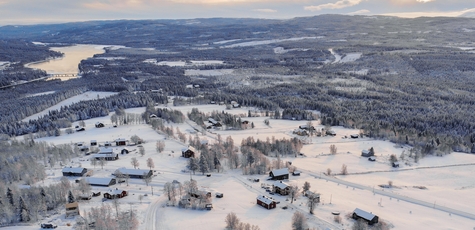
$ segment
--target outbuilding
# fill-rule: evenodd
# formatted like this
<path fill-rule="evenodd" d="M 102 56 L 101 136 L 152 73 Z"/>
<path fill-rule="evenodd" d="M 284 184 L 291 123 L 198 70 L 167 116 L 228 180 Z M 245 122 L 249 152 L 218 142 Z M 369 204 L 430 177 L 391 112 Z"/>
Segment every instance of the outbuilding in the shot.
<path fill-rule="evenodd" d="M 379 217 L 378 216 L 360 209 L 358 208 L 356 208 L 353 213 L 352 216 L 353 219 L 357 220 L 362 219 L 368 223 L 370 225 L 377 223 L 378 223 L 379 219 Z"/>
<path fill-rule="evenodd" d="M 127 140 L 123 138 L 119 138 L 115 140 L 116 146 L 125 146 L 127 141 Z"/>
<path fill-rule="evenodd" d="M 88 177 L 84 178 L 89 185 L 94 186 L 99 186 L 108 187 L 116 184 L 116 179 L 114 178 L 107 178 L 91 177 Z"/>
<path fill-rule="evenodd" d="M 190 146 L 187 148 L 182 149 L 182 157 L 187 158 L 195 157 L 195 152 L 196 152 L 195 148 L 194 148 L 191 146 Z"/>
<path fill-rule="evenodd" d="M 128 192 L 124 190 L 121 190 L 116 188 L 115 190 L 109 190 L 109 191 L 104 193 L 104 198 L 111 199 L 112 199 L 122 198 L 128 195 Z"/>
<path fill-rule="evenodd" d="M 137 178 L 139 179 L 150 178 L 153 174 L 152 170 L 133 169 L 121 168 L 120 168 L 116 170 L 113 175 L 117 177 L 123 177 L 127 176 L 130 178 Z"/>
<path fill-rule="evenodd" d="M 290 190 L 290 186 L 287 184 L 281 181 L 276 181 L 278 182 L 274 182 L 273 186 L 274 190 L 274 192 L 279 194 L 282 195 L 288 195 Z"/>

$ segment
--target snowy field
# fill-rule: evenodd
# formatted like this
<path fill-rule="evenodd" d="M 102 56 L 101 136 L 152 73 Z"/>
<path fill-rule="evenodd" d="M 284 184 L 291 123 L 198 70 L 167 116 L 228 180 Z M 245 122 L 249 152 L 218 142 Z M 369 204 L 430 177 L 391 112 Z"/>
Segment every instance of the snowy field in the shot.
<path fill-rule="evenodd" d="M 238 43 L 233 44 L 229 45 L 221 46 L 221 48 L 229 48 L 244 47 L 261 45 L 265 45 L 270 44 L 283 42 L 290 41 L 296 41 L 308 39 L 316 39 L 319 37 L 295 37 L 297 38 L 280 39 L 276 39 L 257 41 L 253 41 Z"/>
<path fill-rule="evenodd" d="M 143 61 L 145 62 L 157 65 L 164 65 L 174 67 L 196 66 L 211 65 L 217 65 L 224 64 L 224 62 L 223 61 L 215 60 L 209 60 L 193 61 L 189 62 L 181 61 L 163 61 L 157 62 L 157 60 L 155 59 L 147 59 Z"/>
<path fill-rule="evenodd" d="M 307 143 L 301 151 L 305 156 L 283 158 L 284 161 L 290 161 L 302 172 L 301 176 L 291 176 L 287 183 L 302 186 L 306 180 L 311 184 L 311 191 L 321 193 L 321 204 L 316 208 L 314 215 L 310 215 L 306 206 L 306 198 L 300 197 L 291 204 L 286 196 L 272 195 L 279 203 L 276 209 L 268 210 L 256 205 L 256 196 L 261 195 L 268 195 L 259 183 L 253 183 L 247 178 L 258 178 L 265 183 L 268 175 L 243 176 L 240 169 L 232 170 L 226 167 L 223 173 L 213 173 L 211 177 L 207 177 L 198 172 L 194 175 L 182 172 L 188 161 L 181 157 L 181 149 L 188 145 L 158 133 L 145 124 L 129 125 L 112 127 L 110 116 L 86 120 L 86 131 L 54 137 L 41 138 L 36 140 L 55 144 L 83 142 L 87 143 L 91 140 L 96 140 L 100 143 L 121 138 L 129 139 L 134 134 L 144 139 L 145 156 L 141 157 L 135 147 L 130 146 L 131 153 L 120 156 L 120 160 L 108 162 L 102 170 L 100 166 L 92 167 L 87 156 L 74 159 L 66 166 L 81 166 L 93 170 L 94 177 L 108 177 L 119 167 L 132 168 L 131 158 L 136 157 L 140 164 L 139 168 L 146 169 L 146 158 L 154 159 L 156 172 L 149 187 L 141 179 L 130 179 L 129 186 L 122 184 L 114 185 L 109 188 L 93 187 L 93 191 L 105 191 L 116 188 L 128 190 L 130 195 L 120 200 L 122 210 L 133 208 L 138 209 L 140 220 L 140 229 L 152 229 L 169 230 L 180 229 L 211 230 L 225 229 L 225 215 L 233 211 L 244 222 L 259 226 L 263 230 L 286 230 L 291 228 L 292 214 L 297 210 L 304 212 L 312 229 L 350 229 L 354 221 L 347 217 L 356 207 L 373 213 L 394 229 L 474 229 L 475 220 L 440 210 L 439 207 L 446 207 L 474 214 L 475 208 L 471 201 L 475 187 L 474 175 L 475 165 L 458 166 L 462 164 L 475 164 L 475 155 L 459 153 L 455 153 L 442 157 L 428 157 L 421 159 L 419 163 L 409 162 L 396 170 L 389 165 L 389 155 L 395 154 L 399 157 L 403 151 L 408 152 L 409 146 L 398 147 L 392 142 L 367 138 L 350 139 L 343 136 L 357 134 L 358 130 L 333 127 L 337 135 L 333 136 L 306 138 Z M 278 120 L 270 119 L 270 125 L 263 124 L 266 117 L 247 117 L 247 112 L 254 108 L 241 108 L 226 110 L 224 105 L 210 105 L 173 107 L 170 103 L 169 108 L 180 110 L 185 114 L 197 107 L 202 112 L 222 111 L 243 116 L 242 119 L 254 123 L 254 129 L 228 131 L 224 130 L 210 130 L 205 135 L 194 133 L 194 123 L 189 121 L 183 124 L 165 124 L 189 135 L 197 135 L 213 144 L 219 134 L 223 140 L 230 135 L 236 145 L 249 136 L 263 140 L 274 137 L 278 139 L 295 137 L 291 132 L 300 125 L 305 125 L 305 121 Z M 163 194 L 163 185 L 174 180 L 182 182 L 189 180 L 191 175 L 197 181 L 200 188 L 211 191 L 213 195 L 217 192 L 225 193 L 223 198 L 213 198 L 213 209 L 209 211 L 165 207 L 166 198 Z M 59 229 L 73 229 L 66 224 L 74 223 L 74 219 L 64 217 L 64 210 L 59 209 L 59 215 L 54 215 L 41 222 L 51 222 L 57 224 Z M 62 168 L 58 166 L 47 170 L 48 179 L 43 183 L 54 183 L 60 181 Z M 96 207 L 101 204 L 101 197 L 95 197 L 88 201 L 80 201 L 81 213 L 87 212 L 90 207 Z M 90 92 L 70 99 L 69 102 L 108 96 L 107 93 Z M 376 152 L 376 162 L 371 162 L 361 156 L 361 151 L 372 147 Z M 338 175 L 343 164 L 347 164 L 349 176 L 335 175 L 327 178 L 324 174 L 329 167 L 333 173 Z M 155 146 L 157 140 L 165 140 L 165 152 L 156 153 Z M 39 229 L 39 222 L 31 226 L 9 227 L 3 229 Z M 332 212 L 341 212 L 342 224 L 334 223 Z M 141 114 L 146 108 L 126 109 L 127 113 Z M 337 154 L 330 156 L 328 147 L 333 144 L 337 147 Z M 382 188 L 377 185 L 387 185 L 389 180 L 393 182 L 393 188 Z M 94 128 L 96 122 L 105 123 L 105 128 Z M 434 206 L 426 207 L 420 201 L 427 202 Z M 313 121 L 316 128 L 321 129 L 317 121 Z M 423 185 L 426 189 L 414 188 Z M 283 206 L 289 206 L 284 211 Z"/>

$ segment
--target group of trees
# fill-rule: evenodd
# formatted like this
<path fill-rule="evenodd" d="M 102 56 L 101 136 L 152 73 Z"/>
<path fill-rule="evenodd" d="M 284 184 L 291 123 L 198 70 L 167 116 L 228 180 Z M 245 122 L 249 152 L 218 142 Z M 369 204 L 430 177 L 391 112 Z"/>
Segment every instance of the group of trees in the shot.
<path fill-rule="evenodd" d="M 212 197 L 207 194 L 207 192 L 199 190 L 199 188 L 196 180 L 192 180 L 186 181 L 183 184 L 177 181 L 165 183 L 164 188 L 164 194 L 166 194 L 168 200 L 167 204 L 173 206 L 178 205 L 178 207 L 183 208 L 202 209 L 206 208 L 206 204 L 211 204 Z"/>
<path fill-rule="evenodd" d="M 133 209 L 125 210 L 120 210 L 120 205 L 114 207 L 116 204 L 111 205 L 102 203 L 99 207 L 93 207 L 87 212 L 83 210 L 83 218 L 77 218 L 75 229 L 83 230 L 87 230 L 91 228 L 90 226 L 93 222 L 93 229 L 110 230 L 134 230 L 138 229 L 140 223 L 138 216 L 137 211 Z"/>
<path fill-rule="evenodd" d="M 276 156 L 280 155 L 281 156 L 292 155 L 297 156 L 304 144 L 297 138 L 286 139 L 284 138 L 280 140 L 273 138 L 267 138 L 266 141 L 262 141 L 259 139 L 255 140 L 252 136 L 242 140 L 241 147 L 242 148 L 250 147 L 260 151 L 263 154 L 267 156 Z"/>
<path fill-rule="evenodd" d="M 241 222 L 241 221 L 234 212 L 232 212 L 227 214 L 225 219 L 226 227 L 227 230 L 260 230 L 260 228 L 256 225 L 252 225 L 248 223 Z"/>

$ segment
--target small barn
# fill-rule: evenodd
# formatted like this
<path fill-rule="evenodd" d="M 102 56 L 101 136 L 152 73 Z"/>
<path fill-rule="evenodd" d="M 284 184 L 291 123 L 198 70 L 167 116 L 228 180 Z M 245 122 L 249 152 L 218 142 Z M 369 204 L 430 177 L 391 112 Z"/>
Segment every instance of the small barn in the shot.
<path fill-rule="evenodd" d="M 105 147 L 109 147 L 112 146 L 112 143 L 108 141 L 107 140 L 104 144 Z"/>
<path fill-rule="evenodd" d="M 393 162 L 392 165 L 392 167 L 397 168 L 400 166 L 399 163 L 400 162 Z"/>
<path fill-rule="evenodd" d="M 127 140 L 123 138 L 119 138 L 115 140 L 116 146 L 125 146 L 127 141 Z"/>
<path fill-rule="evenodd" d="M 96 122 L 95 125 L 96 128 L 100 128 L 105 127 L 103 123 L 100 122 Z"/>
<path fill-rule="evenodd" d="M 370 225 L 377 223 L 378 223 L 379 219 L 379 217 L 378 216 L 360 209 L 358 208 L 356 208 L 353 213 L 352 216 L 353 219 L 357 220 L 362 219 L 368 223 Z"/>
<path fill-rule="evenodd" d="M 282 195 L 288 195 L 290 191 L 290 185 L 287 184 L 281 181 L 276 181 L 275 183 L 274 181 L 273 188 L 274 192 L 279 194 Z"/>
<path fill-rule="evenodd" d="M 107 178 L 91 177 L 87 177 L 85 178 L 84 178 L 89 185 L 94 186 L 99 186 L 108 187 L 116 184 L 116 179 L 114 178 Z"/>
<path fill-rule="evenodd" d="M 359 137 L 359 135 L 357 134 L 351 134 L 350 137 L 354 139 L 360 138 Z"/>
<path fill-rule="evenodd" d="M 131 151 L 129 149 L 124 147 L 125 148 L 123 148 L 120 150 L 121 154 L 127 154 Z"/>
<path fill-rule="evenodd" d="M 325 132 L 327 134 L 325 135 L 336 136 L 336 132 L 332 130 L 328 130 Z"/>
<path fill-rule="evenodd" d="M 289 179 L 289 173 L 288 168 L 284 168 L 280 169 L 272 170 L 269 174 L 270 180 L 282 180 Z"/>
<path fill-rule="evenodd" d="M 152 170 L 133 169 L 121 168 L 120 168 L 116 170 L 113 175 L 119 177 L 123 177 L 127 176 L 130 178 L 137 178 L 139 179 L 150 178 L 153 174 Z"/>
<path fill-rule="evenodd" d="M 374 153 L 369 150 L 362 150 L 361 156 L 365 157 L 369 157 L 374 156 Z"/>
<path fill-rule="evenodd" d="M 109 154 L 93 154 L 95 155 L 91 156 L 97 160 L 114 161 L 119 159 L 119 154 L 115 153 L 111 153 Z"/>
<path fill-rule="evenodd" d="M 65 217 L 72 216 L 80 215 L 79 207 L 78 206 L 78 202 L 75 202 L 71 203 L 67 203 L 65 206 L 65 211 L 66 209 L 65 216 Z"/>
<path fill-rule="evenodd" d="M 208 122 L 212 124 L 212 126 L 217 127 L 221 127 L 222 126 L 221 123 L 212 118 L 208 118 Z"/>
<path fill-rule="evenodd" d="M 76 167 L 66 167 L 62 169 L 62 172 L 63 176 L 76 176 L 81 177 L 87 173 L 87 169 L 86 168 Z"/>
<path fill-rule="evenodd" d="M 301 172 L 299 171 L 295 171 L 291 173 L 293 174 L 291 175 L 296 176 L 300 176 Z"/>
<path fill-rule="evenodd" d="M 90 142 L 90 146 L 97 146 L 98 145 L 97 140 L 91 140 Z"/>
<path fill-rule="evenodd" d="M 272 209 L 276 208 L 276 202 L 272 199 L 269 197 L 263 195 L 259 195 L 256 199 L 257 199 L 256 203 L 261 206 L 267 209 Z"/>
<path fill-rule="evenodd" d="M 121 190 L 116 188 L 115 190 L 109 190 L 109 191 L 104 193 L 104 198 L 111 199 L 112 199 L 122 198 L 128 195 L 128 192 L 124 190 Z"/>
<path fill-rule="evenodd" d="M 187 148 L 182 149 L 182 157 L 186 158 L 195 157 L 195 154 L 196 150 L 191 146 L 190 146 Z"/>
<path fill-rule="evenodd" d="M 374 156 L 370 156 L 369 158 L 368 156 L 368 161 L 376 161 L 376 158 Z"/>
<path fill-rule="evenodd" d="M 210 198 L 212 196 L 211 192 L 206 191 L 202 191 L 198 190 L 199 191 L 191 192 L 189 193 L 190 197 L 199 198 L 203 195 L 205 195 L 205 196 Z"/>

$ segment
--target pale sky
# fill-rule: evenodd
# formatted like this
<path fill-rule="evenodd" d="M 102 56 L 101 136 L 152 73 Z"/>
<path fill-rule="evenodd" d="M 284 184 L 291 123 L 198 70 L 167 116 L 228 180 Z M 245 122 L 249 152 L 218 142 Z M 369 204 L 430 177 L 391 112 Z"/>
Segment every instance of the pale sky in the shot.
<path fill-rule="evenodd" d="M 286 19 L 295 17 L 312 16 L 322 14 L 349 14 L 372 15 L 392 15 L 404 17 L 433 16 L 459 16 L 465 13 L 475 16 L 475 0 L 153 0 L 0 0 L 0 25 L 51 23 L 56 23 L 78 21 L 126 19 L 179 19 L 225 17 L 234 18 L 257 18 Z"/>

